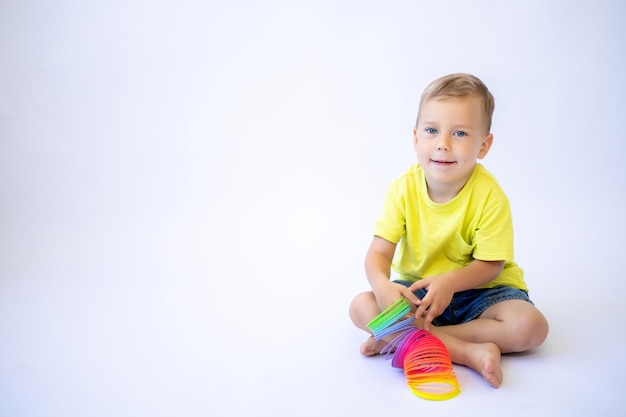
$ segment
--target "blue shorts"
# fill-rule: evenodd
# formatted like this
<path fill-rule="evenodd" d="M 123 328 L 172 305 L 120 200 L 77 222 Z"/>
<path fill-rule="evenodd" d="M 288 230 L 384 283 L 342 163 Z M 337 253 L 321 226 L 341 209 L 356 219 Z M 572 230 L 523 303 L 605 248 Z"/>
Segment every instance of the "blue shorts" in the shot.
<path fill-rule="evenodd" d="M 436 326 L 453 325 L 464 323 L 478 318 L 485 310 L 499 302 L 516 299 L 524 300 L 532 304 L 527 292 L 513 287 L 503 286 L 486 289 L 473 289 L 455 293 L 450 304 L 441 315 L 434 319 L 432 323 Z M 413 292 L 420 300 L 425 296 L 427 291 L 424 289 L 420 289 Z M 413 282 L 402 280 L 396 280 L 395 282 L 409 287 Z"/>

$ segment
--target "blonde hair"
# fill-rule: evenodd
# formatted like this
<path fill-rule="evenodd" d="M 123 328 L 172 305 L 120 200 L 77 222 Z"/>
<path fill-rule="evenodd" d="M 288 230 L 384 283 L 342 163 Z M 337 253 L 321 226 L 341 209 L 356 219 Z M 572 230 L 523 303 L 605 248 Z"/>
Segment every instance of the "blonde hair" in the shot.
<path fill-rule="evenodd" d="M 437 79 L 427 86 L 421 96 L 416 124 L 419 122 L 422 105 L 429 100 L 439 98 L 453 98 L 476 97 L 481 99 L 483 106 L 484 121 L 487 133 L 490 132 L 493 113 L 495 108 L 495 102 L 493 96 L 483 82 L 473 75 L 462 73 L 455 73 Z"/>

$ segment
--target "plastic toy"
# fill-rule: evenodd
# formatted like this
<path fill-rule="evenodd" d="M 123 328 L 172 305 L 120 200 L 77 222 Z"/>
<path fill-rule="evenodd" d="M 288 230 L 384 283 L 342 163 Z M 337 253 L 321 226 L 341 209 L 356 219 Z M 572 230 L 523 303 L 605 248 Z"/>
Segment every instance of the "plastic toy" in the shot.
<path fill-rule="evenodd" d="M 410 306 L 405 299 L 401 298 L 366 325 L 373 333 L 375 339 L 379 340 L 390 334 L 399 333 L 381 352 L 387 359 L 392 358 L 392 366 L 404 370 L 408 386 L 415 395 L 430 400 L 445 400 L 453 398 L 461 392 L 453 368 L 449 353 L 443 342 L 429 332 L 418 328 L 414 324 L 414 317 L 403 318 L 410 312 Z"/>

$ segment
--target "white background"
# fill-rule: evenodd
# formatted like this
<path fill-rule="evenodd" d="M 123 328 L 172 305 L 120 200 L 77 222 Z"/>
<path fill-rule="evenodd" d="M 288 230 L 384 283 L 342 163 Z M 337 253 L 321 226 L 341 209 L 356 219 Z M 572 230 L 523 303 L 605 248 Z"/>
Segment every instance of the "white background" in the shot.
<path fill-rule="evenodd" d="M 427 412 L 431 415 L 619 415 L 626 412 L 623 398 L 626 338 L 623 321 L 626 149 L 624 124 L 626 8 L 620 1 L 282 1 L 137 1 L 111 2 L 1 0 L 0 5 L 0 416 L 394 415 Z M 357 352 L 366 335 L 352 326 L 346 312 L 353 295 L 367 288 L 362 263 L 387 184 L 415 161 L 410 138 L 420 94 L 431 80 L 452 72 L 470 72 L 481 78 L 495 95 L 494 146 L 483 164 L 495 174 L 511 199 L 516 231 L 516 259 L 525 269 L 533 300 L 552 323 L 547 343 L 533 353 L 503 357 L 505 383 L 496 391 L 465 367 L 455 367 L 463 393 L 453 400 L 435 404 L 412 396 L 401 374 L 381 358 L 364 359 Z"/>

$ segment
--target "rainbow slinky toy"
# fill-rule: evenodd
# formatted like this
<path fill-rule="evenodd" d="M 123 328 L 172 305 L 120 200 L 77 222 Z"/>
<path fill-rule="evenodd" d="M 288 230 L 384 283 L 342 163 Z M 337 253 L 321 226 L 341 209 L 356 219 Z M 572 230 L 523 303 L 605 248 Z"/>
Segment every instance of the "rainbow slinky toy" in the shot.
<path fill-rule="evenodd" d="M 392 355 L 392 367 L 403 369 L 410 389 L 417 396 L 431 400 L 444 400 L 453 398 L 461 392 L 453 368 L 449 353 L 443 342 L 429 332 L 415 327 L 413 318 L 400 319 L 410 313 L 410 306 L 405 299 L 401 298 L 366 325 L 372 332 L 376 340 L 393 333 L 402 332 L 384 348 L 381 353 L 386 355 L 387 360 Z"/>

